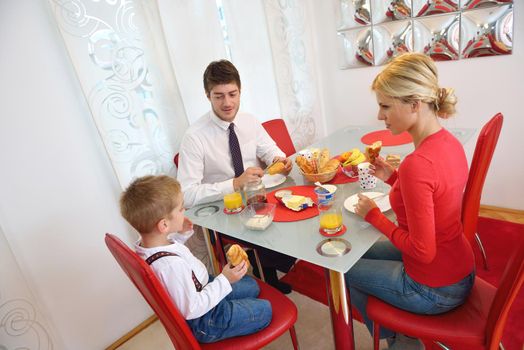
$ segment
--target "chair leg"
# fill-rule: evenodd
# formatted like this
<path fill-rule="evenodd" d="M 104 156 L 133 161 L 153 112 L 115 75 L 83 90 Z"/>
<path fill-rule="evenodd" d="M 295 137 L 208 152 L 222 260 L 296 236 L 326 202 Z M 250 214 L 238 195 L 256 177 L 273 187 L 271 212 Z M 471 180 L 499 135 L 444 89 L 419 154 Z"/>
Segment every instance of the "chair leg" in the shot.
<path fill-rule="evenodd" d="M 500 350 L 505 350 L 505 349 L 502 342 L 500 342 L 499 345 Z"/>
<path fill-rule="evenodd" d="M 299 346 L 297 337 L 296 332 L 294 326 L 292 326 L 289 330 L 291 338 L 293 345 L 294 350 L 299 350 Z"/>
<path fill-rule="evenodd" d="M 475 233 L 475 240 L 481 252 L 483 259 L 484 267 L 487 271 L 488 270 L 487 257 L 485 250 L 478 234 L 479 233 Z"/>
<path fill-rule="evenodd" d="M 380 336 L 380 326 L 377 322 L 373 321 L 373 342 L 374 350 L 379 350 Z"/>
<path fill-rule="evenodd" d="M 438 341 L 435 341 L 435 345 L 436 344 L 440 347 L 445 350 L 451 350 L 451 349 L 442 343 Z"/>

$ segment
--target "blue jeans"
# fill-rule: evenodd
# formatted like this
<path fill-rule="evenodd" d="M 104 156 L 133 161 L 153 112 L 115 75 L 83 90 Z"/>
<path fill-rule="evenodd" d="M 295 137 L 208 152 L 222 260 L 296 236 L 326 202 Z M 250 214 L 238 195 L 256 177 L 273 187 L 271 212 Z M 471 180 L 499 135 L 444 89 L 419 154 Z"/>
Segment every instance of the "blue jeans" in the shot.
<path fill-rule="evenodd" d="M 346 282 L 350 289 L 351 303 L 360 311 L 369 330 L 372 334 L 372 321 L 367 317 L 366 310 L 368 295 L 372 295 L 394 306 L 407 311 L 419 314 L 440 314 L 451 310 L 463 304 L 473 286 L 475 275 L 474 271 L 459 282 L 448 286 L 433 288 L 419 283 L 410 278 L 405 271 L 400 251 L 389 241 L 381 241 L 374 244 L 370 249 L 345 275 Z M 393 331 L 381 327 L 380 338 L 384 338 L 396 335 Z"/>
<path fill-rule="evenodd" d="M 272 318 L 272 309 L 269 300 L 257 299 L 260 292 L 259 286 L 254 279 L 248 276 L 244 276 L 241 280 L 232 285 L 232 291 L 212 309 L 202 316 L 196 319 L 186 320 L 196 338 L 199 342 L 204 343 L 215 342 L 227 338 L 255 333 L 256 332 L 268 326 Z M 209 282 L 214 278 L 211 275 Z"/>

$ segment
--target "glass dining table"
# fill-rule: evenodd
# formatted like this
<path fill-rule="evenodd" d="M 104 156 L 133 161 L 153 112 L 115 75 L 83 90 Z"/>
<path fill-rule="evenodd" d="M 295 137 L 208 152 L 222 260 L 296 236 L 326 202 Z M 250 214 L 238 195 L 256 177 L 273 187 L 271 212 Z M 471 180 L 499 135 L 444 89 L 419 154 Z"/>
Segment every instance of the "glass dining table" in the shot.
<path fill-rule="evenodd" d="M 273 222 L 265 231 L 255 231 L 247 229 L 242 223 L 238 215 L 225 215 L 222 200 L 196 206 L 186 211 L 186 216 L 204 229 L 207 246 L 215 271 L 219 271 L 219 259 L 216 248 L 217 232 L 300 259 L 324 268 L 326 279 L 326 285 L 335 345 L 336 349 L 354 349 L 352 319 L 349 290 L 346 285 L 344 275 L 381 236 L 380 232 L 361 218 L 347 209 L 343 209 L 343 222 L 346 227 L 345 233 L 337 238 L 327 238 L 319 233 L 319 220 L 318 216 L 303 220 L 290 222 Z M 340 154 L 353 148 L 365 149 L 360 137 L 376 129 L 370 126 L 347 126 L 312 144 L 308 148 L 328 148 L 332 156 Z M 285 182 L 267 191 L 302 185 L 314 185 L 302 176 L 295 165 Z M 355 194 L 369 190 L 361 190 L 358 181 L 337 185 L 336 196 L 339 202 Z M 413 143 L 394 146 L 386 146 L 382 148 L 381 155 L 396 154 L 403 158 L 413 151 Z M 474 129 L 449 129 L 463 145 L 469 141 L 474 133 Z M 377 187 L 371 191 L 389 193 L 389 185 L 378 181 Z M 391 209 L 384 213 L 390 220 L 395 220 L 395 215 Z M 291 155 L 293 161 L 296 155 Z"/>

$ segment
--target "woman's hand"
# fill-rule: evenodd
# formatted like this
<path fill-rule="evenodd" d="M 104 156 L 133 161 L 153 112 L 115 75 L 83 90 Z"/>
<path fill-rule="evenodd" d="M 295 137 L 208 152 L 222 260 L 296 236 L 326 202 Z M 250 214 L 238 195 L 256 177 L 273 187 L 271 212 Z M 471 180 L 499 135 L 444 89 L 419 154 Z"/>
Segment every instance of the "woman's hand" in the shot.
<path fill-rule="evenodd" d="M 395 170 L 394 168 L 381 157 L 380 156 L 376 158 L 374 163 L 370 165 L 370 173 L 384 182 L 388 180 Z"/>
<path fill-rule="evenodd" d="M 373 200 L 364 195 L 360 193 L 358 195 L 359 200 L 357 204 L 355 206 L 355 213 L 363 218 L 368 214 L 370 210 L 371 210 L 377 206 Z"/>
<path fill-rule="evenodd" d="M 241 261 L 243 262 L 238 265 L 232 268 L 230 264 L 226 264 L 222 270 L 222 274 L 227 278 L 230 283 L 231 284 L 232 284 L 238 281 L 247 273 L 248 267 L 245 261 Z"/>

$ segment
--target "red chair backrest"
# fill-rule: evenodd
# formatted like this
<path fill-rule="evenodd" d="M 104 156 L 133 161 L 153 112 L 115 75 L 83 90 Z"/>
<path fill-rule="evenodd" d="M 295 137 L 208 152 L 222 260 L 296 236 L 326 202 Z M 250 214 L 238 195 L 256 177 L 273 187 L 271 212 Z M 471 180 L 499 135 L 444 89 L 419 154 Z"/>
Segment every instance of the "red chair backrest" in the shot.
<path fill-rule="evenodd" d="M 177 153 L 174 157 L 174 163 L 178 169 L 179 157 L 179 153 Z"/>
<path fill-rule="evenodd" d="M 288 130 L 285 123 L 284 119 L 272 119 L 261 124 L 267 132 L 275 142 L 280 149 L 286 154 L 286 158 L 297 152 L 295 148 Z"/>
<path fill-rule="evenodd" d="M 524 235 L 520 240 L 516 247 L 511 248 L 515 250 L 507 263 L 489 313 L 488 317 L 486 330 L 488 349 L 493 350 L 499 349 L 499 344 L 501 340 L 510 309 L 520 289 L 524 282 Z"/>
<path fill-rule="evenodd" d="M 502 114 L 498 113 L 483 127 L 478 137 L 470 168 L 468 179 L 463 196 L 462 207 L 462 221 L 464 229 L 464 233 L 469 241 L 473 242 L 477 227 L 481 196 L 483 187 L 491 160 L 497 143 L 502 126 L 503 120 Z"/>
<path fill-rule="evenodd" d="M 130 279 L 143 296 L 154 311 L 164 326 L 175 347 L 179 350 L 192 349 L 201 349 L 200 345 L 194 337 L 184 318 L 180 313 L 150 267 L 150 266 L 117 237 L 111 234 L 107 233 L 105 237 L 106 244 L 114 257 Z"/>

